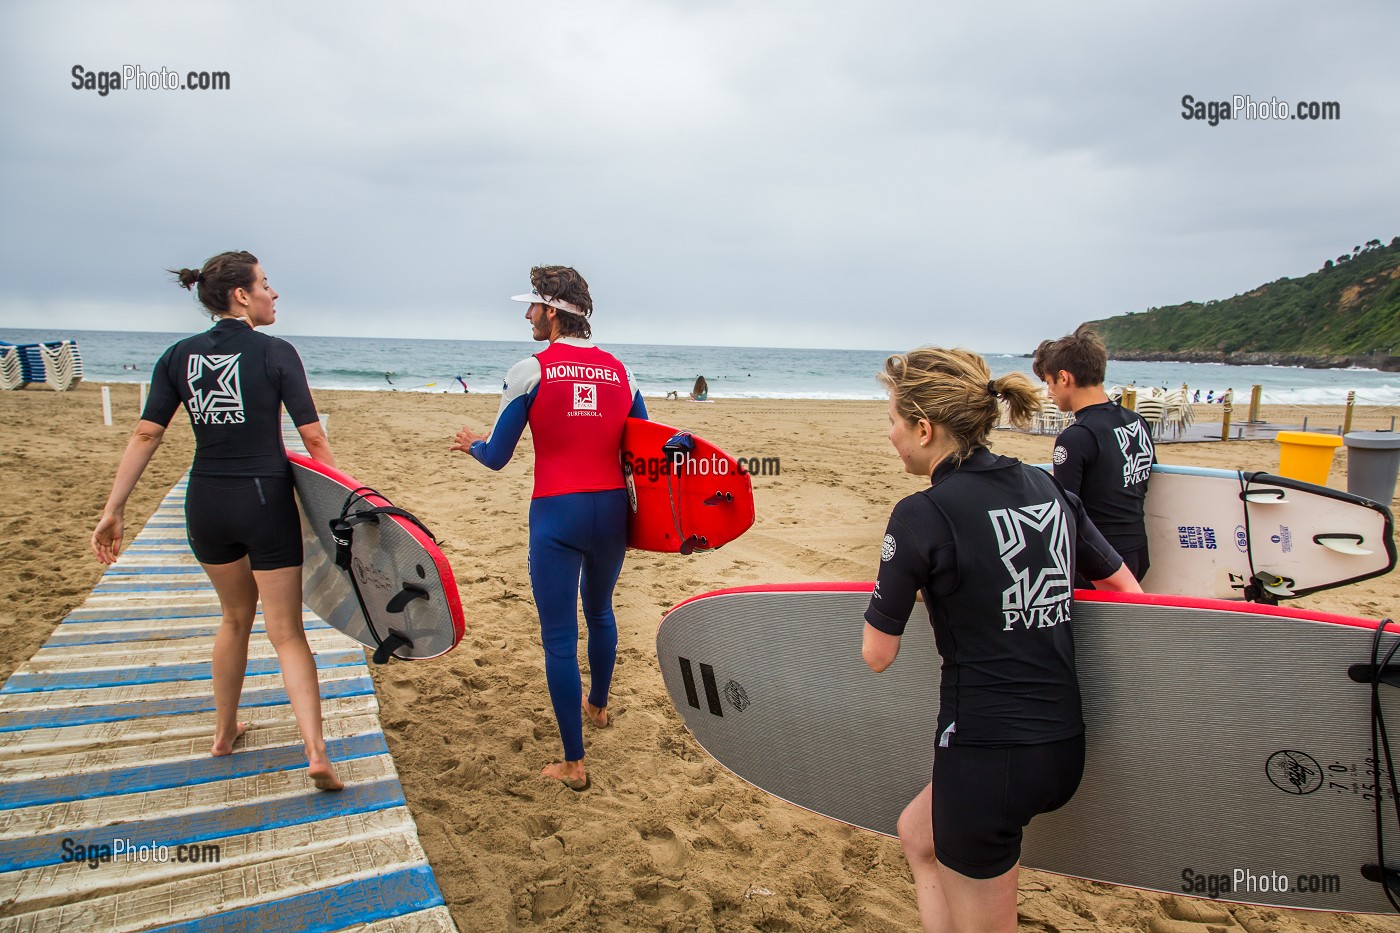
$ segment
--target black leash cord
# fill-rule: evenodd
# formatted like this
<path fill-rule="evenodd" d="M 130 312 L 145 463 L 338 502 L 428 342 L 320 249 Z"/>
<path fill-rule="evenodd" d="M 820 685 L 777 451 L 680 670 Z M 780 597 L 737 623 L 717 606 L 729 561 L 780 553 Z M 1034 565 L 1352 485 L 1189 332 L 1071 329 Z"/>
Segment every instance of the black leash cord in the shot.
<path fill-rule="evenodd" d="M 1389 779 L 1392 803 L 1397 809 L 1397 819 L 1400 823 L 1400 795 L 1397 791 L 1397 779 L 1381 703 L 1381 690 L 1383 673 L 1400 648 L 1400 640 L 1396 641 L 1386 654 L 1384 661 L 1380 659 L 1381 637 L 1390 620 L 1383 620 L 1377 627 L 1373 640 L 1372 653 L 1372 755 L 1376 768 L 1376 820 L 1377 860 L 1382 888 L 1389 902 L 1400 913 L 1400 905 L 1387 878 L 1388 869 L 1385 858 L 1384 825 L 1385 790 L 1381 772 L 1381 751 L 1385 754 L 1386 775 Z"/>

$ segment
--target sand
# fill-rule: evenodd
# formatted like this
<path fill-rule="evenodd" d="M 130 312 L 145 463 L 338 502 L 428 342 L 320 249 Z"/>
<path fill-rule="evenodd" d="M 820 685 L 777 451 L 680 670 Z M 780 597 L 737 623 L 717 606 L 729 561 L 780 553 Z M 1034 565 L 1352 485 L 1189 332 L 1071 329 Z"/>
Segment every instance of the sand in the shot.
<path fill-rule="evenodd" d="M 526 523 L 532 459 L 527 438 L 512 463 L 496 475 L 448 447 L 463 422 L 481 430 L 493 421 L 498 396 L 318 391 L 340 465 L 423 518 L 445 543 L 467 608 L 468 633 L 456 652 L 435 661 L 379 667 L 374 673 L 383 722 L 410 806 L 447 901 L 460 929 L 916 930 L 912 883 L 897 842 L 843 826 L 775 800 L 732 777 L 695 746 L 669 702 L 654 657 L 654 630 L 664 610 L 684 597 L 719 587 L 759 582 L 872 579 L 889 507 L 922 482 L 903 473 L 887 439 L 883 402 L 719 401 L 713 405 L 650 400 L 653 418 L 691 428 L 740 456 L 781 457 L 781 475 L 754 477 L 759 521 L 747 535 L 716 553 L 697 556 L 630 554 L 615 596 L 620 641 L 610 730 L 586 732 L 593 790 L 578 795 L 536 775 L 561 753 L 544 683 L 542 656 L 526 570 Z M 102 426 L 99 388 L 85 384 L 67 395 L 40 389 L 0 393 L 0 432 L 7 462 L 0 520 L 9 542 L 0 572 L 0 672 L 7 676 L 45 641 L 56 623 L 83 600 L 102 572 L 87 543 L 136 413 L 136 386 L 113 386 L 114 427 Z M 1020 883 L 1023 930 L 1262 931 L 1395 931 L 1395 919 L 1223 906 L 1026 871 Z M 128 508 L 128 536 L 132 536 L 189 463 L 192 442 L 188 425 L 179 417 Z M 1162 445 L 1158 455 L 1164 463 L 1276 470 L 1279 448 L 1271 441 Z M 1393 575 L 1291 602 L 1299 606 L 1372 617 L 1388 615 L 1398 592 Z M 1036 463 L 1048 461 L 1051 439 L 998 431 L 994 448 Z M 1345 455 L 1339 455 L 1329 483 L 1345 489 Z M 1340 421 L 1338 410 L 1309 409 L 1317 424 Z M 1296 408 L 1277 416 L 1299 424 Z"/>

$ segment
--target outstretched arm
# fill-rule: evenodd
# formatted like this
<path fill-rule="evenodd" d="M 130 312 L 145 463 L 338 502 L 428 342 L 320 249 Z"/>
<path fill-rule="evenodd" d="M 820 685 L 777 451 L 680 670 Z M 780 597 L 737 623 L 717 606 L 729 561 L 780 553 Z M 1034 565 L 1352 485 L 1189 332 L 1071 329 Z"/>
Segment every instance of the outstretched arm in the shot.
<path fill-rule="evenodd" d="M 91 537 L 91 547 L 97 558 L 104 564 L 112 564 L 119 556 L 122 543 L 125 506 L 129 497 L 163 439 L 165 426 L 141 419 L 137 424 L 120 461 L 111 491 L 100 520 Z"/>
<path fill-rule="evenodd" d="M 489 435 L 480 435 L 465 425 L 456 435 L 451 450 L 468 453 L 488 468 L 499 471 L 509 462 L 528 421 L 530 407 L 540 384 L 541 371 L 538 359 L 531 356 L 511 368 L 503 385 L 502 398 L 495 425 Z"/>

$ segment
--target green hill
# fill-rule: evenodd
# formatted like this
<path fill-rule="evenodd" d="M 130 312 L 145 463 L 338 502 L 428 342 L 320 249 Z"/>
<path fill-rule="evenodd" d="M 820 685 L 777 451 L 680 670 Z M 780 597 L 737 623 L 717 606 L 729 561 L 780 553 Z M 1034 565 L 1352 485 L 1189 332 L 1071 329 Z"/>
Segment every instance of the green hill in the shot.
<path fill-rule="evenodd" d="M 1365 366 L 1400 372 L 1400 242 L 1400 236 L 1384 247 L 1378 239 L 1326 263 L 1321 270 L 1296 279 L 1283 278 L 1232 298 L 1162 307 L 1090 322 L 1106 342 L 1112 358 L 1123 359 L 1294 365 L 1317 367 Z"/>

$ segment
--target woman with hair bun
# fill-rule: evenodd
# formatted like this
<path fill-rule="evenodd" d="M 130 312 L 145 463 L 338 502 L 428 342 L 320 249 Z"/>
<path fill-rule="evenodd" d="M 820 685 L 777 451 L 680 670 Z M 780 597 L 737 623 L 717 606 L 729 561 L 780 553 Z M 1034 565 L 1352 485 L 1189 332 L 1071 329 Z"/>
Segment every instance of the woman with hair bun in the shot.
<path fill-rule="evenodd" d="M 213 647 L 212 675 L 216 722 L 210 754 L 228 756 L 247 727 L 236 719 L 252 626 L 261 599 L 267 634 L 276 651 L 286 691 L 304 743 L 312 782 L 323 791 L 343 788 L 327 753 L 323 734 L 317 669 L 302 627 L 302 538 L 289 465 L 281 437 L 281 414 L 284 404 L 312 457 L 333 467 L 334 458 L 314 405 L 300 358 L 289 343 L 256 331 L 275 322 L 277 297 L 255 255 L 241 251 L 220 253 L 198 269 L 171 270 L 180 286 L 195 291 L 215 326 L 169 347 L 154 368 L 147 404 L 119 464 L 111 493 L 90 542 L 99 561 L 113 564 L 122 549 L 124 507 L 181 403 L 188 411 L 196 442 L 185 506 L 189 545 L 218 593 L 223 617 Z"/>
<path fill-rule="evenodd" d="M 900 815 L 897 832 L 914 877 L 921 921 L 925 931 L 1015 931 L 1019 853 L 1023 828 L 1035 815 L 1062 807 L 1076 791 L 1084 765 L 1084 728 L 1074 661 L 1071 621 L 1072 585 L 1076 568 L 1103 589 L 1140 593 L 1138 583 L 1087 518 L 1078 498 L 1062 490 L 1048 473 L 992 451 L 986 446 L 1004 403 L 1013 423 L 1027 424 L 1040 401 L 1030 378 L 1016 372 L 993 380 L 984 359 L 968 350 L 926 347 L 890 357 L 878 377 L 889 393 L 889 437 L 907 472 L 931 478 L 929 487 L 898 502 L 887 526 L 877 584 L 865 617 L 862 657 L 878 673 L 893 663 L 916 599 L 926 603 L 943 663 L 932 780 Z"/>

